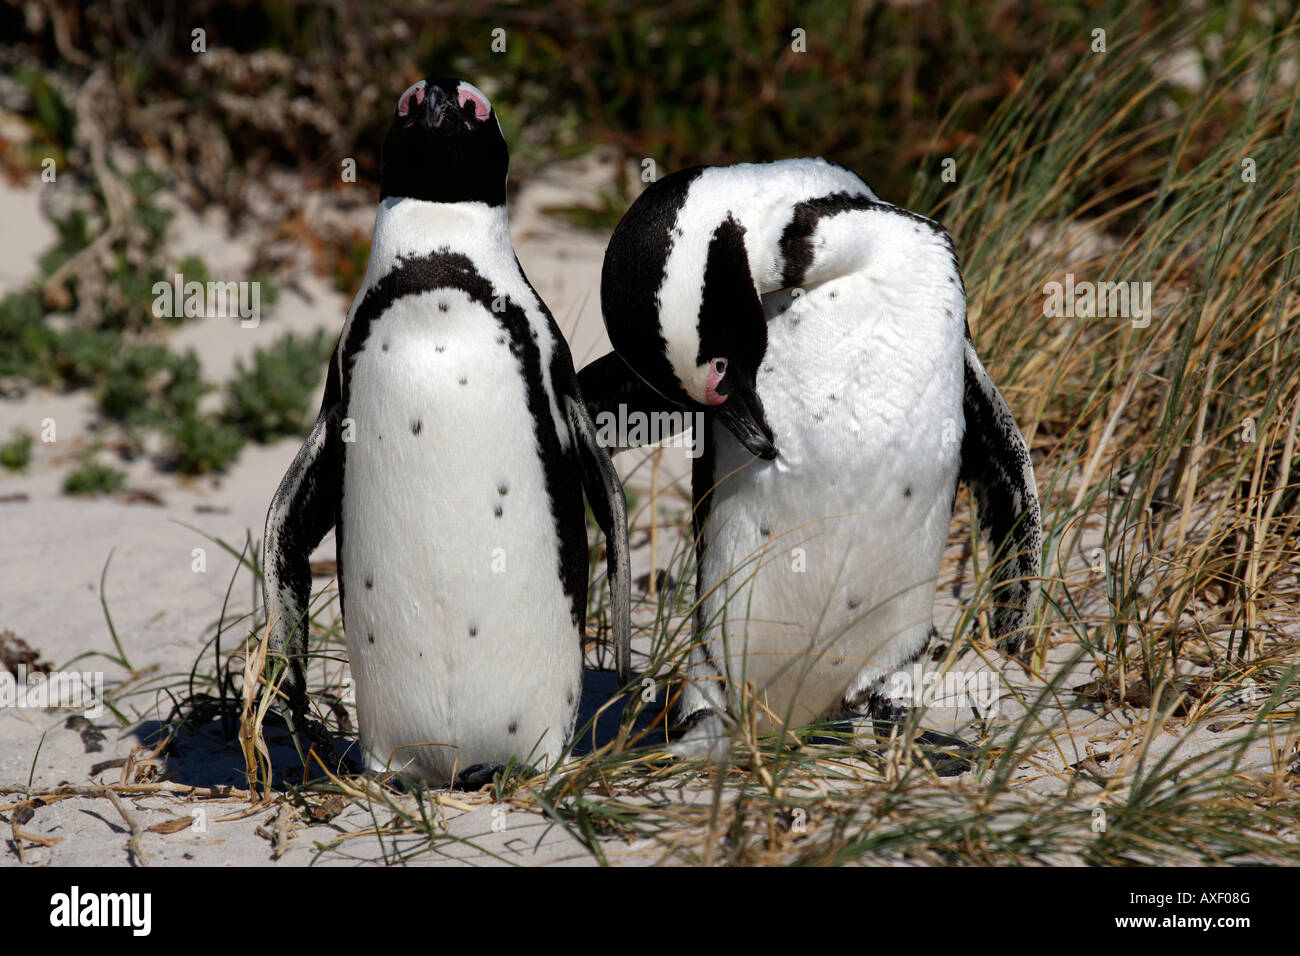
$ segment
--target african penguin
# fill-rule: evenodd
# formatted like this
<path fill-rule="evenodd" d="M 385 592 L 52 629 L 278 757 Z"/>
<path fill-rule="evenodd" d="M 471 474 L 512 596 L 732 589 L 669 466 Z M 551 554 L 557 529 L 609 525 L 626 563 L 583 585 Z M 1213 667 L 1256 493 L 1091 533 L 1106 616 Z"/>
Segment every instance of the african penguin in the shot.
<path fill-rule="evenodd" d="M 965 317 L 964 288 L 951 238 L 938 223 L 880 200 L 857 175 L 820 158 L 769 163 L 683 169 L 647 187 L 617 226 L 606 251 L 601 284 L 602 311 L 614 352 L 586 367 L 579 377 L 593 415 L 623 403 L 649 413 L 683 407 L 707 412 L 703 451 L 692 467 L 698 596 L 695 635 L 679 716 L 689 728 L 675 749 L 684 754 L 708 753 L 718 745 L 744 682 L 753 682 L 769 729 L 865 709 L 877 717 L 905 717 L 907 700 L 885 682 L 892 673 L 919 658 L 931 636 L 935 587 L 959 479 L 971 485 L 983 528 L 1003 559 L 994 574 L 994 633 L 1012 654 L 1027 635 L 1037 598 L 1041 533 L 1035 482 L 1028 449 L 1006 404 L 973 349 Z"/>
<path fill-rule="evenodd" d="M 606 537 L 617 666 L 625 681 L 629 664 L 629 574 L 623 489 L 585 408 L 567 344 L 548 310 L 521 270 L 512 246 L 505 207 L 508 152 L 494 109 L 482 91 L 458 79 L 434 78 L 415 83 L 401 95 L 383 146 L 381 193 L 369 263 L 331 361 L 319 419 L 277 490 L 268 514 L 264 539 L 264 600 L 272 626 L 271 648 L 289 661 L 284 686 L 294 726 L 310 725 L 305 689 L 310 583 L 308 555 L 332 526 L 336 531 L 339 588 L 362 745 L 368 770 L 396 770 L 413 782 L 442 783 L 467 770 L 517 762 L 538 767 L 555 762 L 572 732 L 581 693 L 588 573 L 583 491 Z"/>

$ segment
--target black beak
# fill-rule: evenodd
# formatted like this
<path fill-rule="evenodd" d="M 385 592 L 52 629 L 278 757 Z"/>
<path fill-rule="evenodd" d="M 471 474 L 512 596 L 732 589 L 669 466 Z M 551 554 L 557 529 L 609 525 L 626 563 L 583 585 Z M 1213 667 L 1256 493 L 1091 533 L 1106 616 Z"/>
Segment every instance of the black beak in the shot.
<path fill-rule="evenodd" d="M 428 127 L 439 128 L 452 112 L 453 101 L 440 87 L 429 84 L 427 88 L 427 94 L 422 104 L 424 109 L 423 121 Z"/>
<path fill-rule="evenodd" d="M 733 380 L 727 400 L 720 405 L 710 407 L 723 424 L 750 452 L 766 460 L 773 460 L 777 455 L 773 432 L 766 420 L 761 401 L 754 387 L 747 383 Z"/>

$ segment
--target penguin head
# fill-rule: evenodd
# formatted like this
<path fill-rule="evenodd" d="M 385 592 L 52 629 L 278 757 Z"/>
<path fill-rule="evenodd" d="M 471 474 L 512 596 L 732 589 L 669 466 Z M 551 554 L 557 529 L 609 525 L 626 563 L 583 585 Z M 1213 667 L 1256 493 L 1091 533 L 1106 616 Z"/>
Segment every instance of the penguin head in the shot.
<path fill-rule="evenodd" d="M 489 205 L 504 205 L 509 160 L 508 152 L 498 119 L 488 98 L 471 83 L 446 77 L 424 79 L 410 86 L 398 99 L 392 122 L 382 148 L 381 199 L 396 197 L 444 203 L 480 201 Z"/>
<path fill-rule="evenodd" d="M 719 421 L 752 453 L 769 461 L 778 455 L 773 432 L 766 418 L 755 380 L 767 348 L 767 319 L 751 275 L 744 243 L 744 228 L 730 215 L 711 232 L 702 271 L 702 295 L 685 315 L 679 303 L 664 299 L 661 288 L 667 263 L 660 232 L 674 221 L 673 194 L 659 186 L 672 181 L 671 176 L 644 191 L 616 229 L 608 247 L 602 273 L 602 310 L 611 343 L 624 361 L 645 382 L 664 397 L 695 410 L 706 410 Z"/>
<path fill-rule="evenodd" d="M 678 328 L 677 341 L 666 341 L 665 356 L 672 371 L 678 395 L 686 398 L 689 405 L 707 408 L 753 454 L 768 460 L 775 458 L 777 453 L 773 432 L 767 421 L 756 383 L 757 374 L 766 350 L 766 318 L 756 298 L 751 309 L 743 296 L 728 302 L 721 308 L 710 308 L 706 288 L 706 300 L 693 335 Z M 661 324 L 660 336 L 665 337 Z"/>
<path fill-rule="evenodd" d="M 662 314 L 638 316 L 636 306 L 630 307 L 617 284 L 609 281 L 610 271 L 607 267 L 602 285 L 603 309 L 610 341 L 627 366 L 652 389 L 675 403 L 712 414 L 752 453 L 768 461 L 777 457 L 777 446 L 756 387 L 757 372 L 766 351 L 766 326 L 762 309 L 747 310 L 743 299 L 720 311 L 706 308 L 697 326 L 666 322 Z"/>

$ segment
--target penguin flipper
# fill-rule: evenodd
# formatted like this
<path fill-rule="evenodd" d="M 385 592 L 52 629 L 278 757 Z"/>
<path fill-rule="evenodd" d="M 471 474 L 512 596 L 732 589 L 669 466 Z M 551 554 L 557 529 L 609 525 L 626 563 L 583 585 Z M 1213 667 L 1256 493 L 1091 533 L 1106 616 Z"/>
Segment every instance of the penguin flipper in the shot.
<path fill-rule="evenodd" d="M 317 421 L 277 488 L 267 515 L 262 549 L 263 601 L 270 628 L 269 654 L 287 658 L 288 665 L 281 688 L 289 699 L 291 718 L 307 714 L 305 667 L 311 587 L 310 554 L 336 522 L 342 455 L 339 417 L 340 391 L 337 355 L 330 362 L 323 401 Z"/>
<path fill-rule="evenodd" d="M 670 437 L 690 424 L 691 417 L 681 405 L 665 397 L 645 382 L 622 358 L 617 352 L 612 351 L 588 364 L 578 374 L 580 389 L 590 420 L 598 422 L 602 414 L 613 415 L 616 420 L 620 418 L 620 408 L 624 409 L 621 420 L 629 420 L 638 415 L 643 421 L 656 423 L 655 440 L 661 440 Z M 608 448 L 610 455 L 632 446 L 620 446 Z"/>
<path fill-rule="evenodd" d="M 993 572 L 992 594 L 994 605 L 992 632 L 1001 649 L 1014 656 L 1029 637 L 1039 593 L 1042 532 L 1036 484 L 1029 450 L 1010 409 L 980 361 L 968 336 L 965 345 L 964 424 L 959 479 L 967 483 L 974 497 L 981 530 L 988 538 Z"/>
<path fill-rule="evenodd" d="M 630 618 L 631 580 L 625 493 L 621 481 L 608 452 L 599 445 L 594 427 L 575 374 L 571 381 L 569 393 L 565 395 L 566 412 L 574 445 L 578 453 L 583 485 L 594 515 L 606 538 L 607 572 L 611 595 L 611 609 L 616 671 L 619 682 L 625 685 L 631 678 Z"/>

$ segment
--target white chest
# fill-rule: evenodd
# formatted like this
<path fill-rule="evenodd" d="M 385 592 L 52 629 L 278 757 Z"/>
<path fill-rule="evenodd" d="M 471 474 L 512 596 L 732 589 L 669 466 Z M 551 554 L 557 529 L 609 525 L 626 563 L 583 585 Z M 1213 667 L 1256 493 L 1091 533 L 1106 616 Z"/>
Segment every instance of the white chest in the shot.
<path fill-rule="evenodd" d="M 712 429 L 717 451 L 715 473 L 723 482 L 706 531 L 705 580 L 727 582 L 706 605 L 706 615 L 719 619 L 724 612 L 722 593 L 731 594 L 725 610 L 730 643 L 747 647 L 746 677 L 767 689 L 769 707 L 782 707 L 795 695 L 808 719 L 830 704 L 863 668 L 895 666 L 905 651 L 900 649 L 928 633 L 937 569 L 946 537 L 959 462 L 962 430 L 962 338 L 958 318 L 900 314 L 868 277 L 851 274 L 795 296 L 783 291 L 764 297 L 770 319 L 768 349 L 758 377 L 758 390 L 780 454 L 774 462 L 757 461 L 720 425 Z"/>
<path fill-rule="evenodd" d="M 430 741 L 455 743 L 407 751 L 397 763 L 416 758 L 429 778 L 448 775 L 452 766 L 527 756 L 537 743 L 553 759 L 571 726 L 572 705 L 581 687 L 580 637 L 558 572 L 559 543 L 526 384 L 508 336 L 491 312 L 458 291 L 442 290 L 401 299 L 376 320 L 351 366 L 343 427 L 346 445 L 341 552 L 346 630 L 363 744 L 381 767 L 393 749 Z M 554 427 L 548 414 L 541 427 Z"/>

